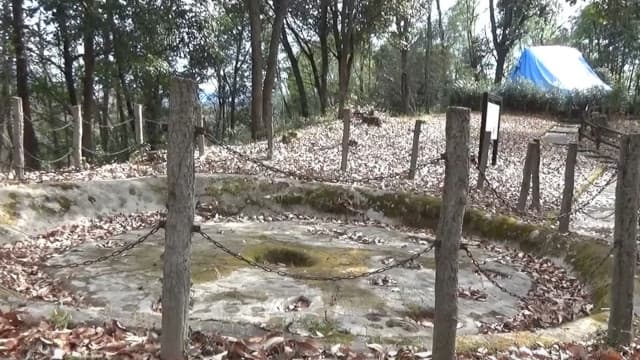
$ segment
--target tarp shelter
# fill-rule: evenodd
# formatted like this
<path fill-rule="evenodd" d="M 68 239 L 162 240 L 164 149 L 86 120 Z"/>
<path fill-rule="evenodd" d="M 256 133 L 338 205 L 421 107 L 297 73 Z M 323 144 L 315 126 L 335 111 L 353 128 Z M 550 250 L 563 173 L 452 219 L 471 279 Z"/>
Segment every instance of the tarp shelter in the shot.
<path fill-rule="evenodd" d="M 574 48 L 563 46 L 538 46 L 524 49 L 518 62 L 510 75 L 510 81 L 517 81 L 528 80 L 540 88 L 547 90 L 557 89 L 562 91 L 577 90 L 585 90 L 594 87 L 600 87 L 606 90 L 611 90 L 611 87 L 604 83 L 593 70 L 583 57 L 580 51 Z"/>

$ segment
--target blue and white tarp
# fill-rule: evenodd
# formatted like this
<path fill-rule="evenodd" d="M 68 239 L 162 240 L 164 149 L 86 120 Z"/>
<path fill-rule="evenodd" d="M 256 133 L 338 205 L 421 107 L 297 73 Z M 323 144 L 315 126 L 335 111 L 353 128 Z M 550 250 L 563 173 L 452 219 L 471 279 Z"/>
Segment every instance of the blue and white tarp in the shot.
<path fill-rule="evenodd" d="M 611 87 L 604 83 L 593 70 L 578 50 L 574 48 L 563 46 L 538 46 L 524 49 L 517 64 L 510 75 L 509 79 L 514 82 L 526 80 L 545 90 L 550 90 L 557 89 L 562 91 L 579 90 L 586 90 L 594 87 L 598 87 L 611 91 Z"/>

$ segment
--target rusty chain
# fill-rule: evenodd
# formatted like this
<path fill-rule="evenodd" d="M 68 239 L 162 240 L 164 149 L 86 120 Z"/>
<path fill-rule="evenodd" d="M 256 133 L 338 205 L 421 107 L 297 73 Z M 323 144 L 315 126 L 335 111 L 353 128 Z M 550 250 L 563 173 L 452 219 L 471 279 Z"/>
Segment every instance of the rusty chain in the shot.
<path fill-rule="evenodd" d="M 519 300 L 520 301 L 525 302 L 527 298 L 524 296 L 519 295 L 507 289 L 496 281 L 487 271 L 481 267 L 479 263 L 475 258 L 467 246 L 461 245 L 461 249 L 465 252 L 467 256 L 471 261 L 476 270 L 498 289 L 503 292 Z"/>
<path fill-rule="evenodd" d="M 558 221 L 561 217 L 574 215 L 580 213 L 586 214 L 585 210 L 591 203 L 596 198 L 606 190 L 617 178 L 617 171 L 614 171 L 605 184 L 599 187 L 599 189 L 586 200 L 581 201 L 581 204 L 572 208 L 569 212 L 563 213 L 553 216 L 541 216 L 532 214 L 528 214 L 527 216 L 534 219 L 546 221 Z M 515 206 L 511 205 L 509 201 L 502 196 L 486 175 L 478 166 L 474 166 L 474 170 L 478 171 L 479 175 L 486 184 L 497 199 L 501 201 L 506 208 L 515 213 L 521 213 Z"/>
<path fill-rule="evenodd" d="M 219 146 L 236 157 L 244 161 L 252 163 L 257 166 L 266 170 L 302 181 L 317 182 L 335 183 L 340 181 L 340 177 L 334 177 L 316 176 L 303 174 L 290 170 L 281 169 L 272 165 L 267 164 L 244 153 L 235 149 L 234 148 L 215 139 L 214 135 L 205 130 L 204 134 L 207 139 L 217 146 Z M 380 181 L 398 178 L 408 174 L 408 170 L 402 170 L 386 175 L 380 175 L 371 177 L 357 178 L 350 179 L 359 182 Z M 428 160 L 416 168 L 421 169 L 429 165 L 435 164 L 443 160 L 443 155 Z"/>
<path fill-rule="evenodd" d="M 414 254 L 404 259 L 383 267 L 371 271 L 339 276 L 324 276 L 314 275 L 296 274 L 272 268 L 245 257 L 229 249 L 208 235 L 203 230 L 197 231 L 203 238 L 211 243 L 225 253 L 253 267 L 268 273 L 273 273 L 279 276 L 299 280 L 326 281 L 331 281 L 352 280 L 369 277 L 386 272 L 392 269 L 401 267 L 413 261 L 430 252 L 436 246 L 436 242 Z"/>
<path fill-rule="evenodd" d="M 100 256 L 94 259 L 91 259 L 80 262 L 67 264 L 60 264 L 44 265 L 43 267 L 47 268 L 58 269 L 71 269 L 81 267 L 94 265 L 108 260 L 116 257 L 124 253 L 129 251 L 145 242 L 147 239 L 164 227 L 164 222 L 162 221 L 157 224 L 147 233 L 143 235 L 136 240 L 114 251 L 109 254 Z"/>

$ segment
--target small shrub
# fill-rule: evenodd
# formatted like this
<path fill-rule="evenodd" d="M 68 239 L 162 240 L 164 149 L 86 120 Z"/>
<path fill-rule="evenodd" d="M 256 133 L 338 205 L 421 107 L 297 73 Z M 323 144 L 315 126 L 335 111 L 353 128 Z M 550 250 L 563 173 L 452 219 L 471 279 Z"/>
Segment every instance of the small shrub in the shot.
<path fill-rule="evenodd" d="M 50 315 L 50 321 L 56 330 L 63 330 L 68 328 L 71 321 L 71 314 L 68 312 L 59 308 L 55 308 Z"/>

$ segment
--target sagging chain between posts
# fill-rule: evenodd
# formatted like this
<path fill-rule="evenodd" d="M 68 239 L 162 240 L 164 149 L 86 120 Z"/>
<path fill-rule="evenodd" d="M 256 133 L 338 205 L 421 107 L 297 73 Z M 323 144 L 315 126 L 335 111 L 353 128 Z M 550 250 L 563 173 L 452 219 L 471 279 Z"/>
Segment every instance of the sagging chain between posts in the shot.
<path fill-rule="evenodd" d="M 302 181 L 313 182 L 335 183 L 340 181 L 340 177 L 332 178 L 321 176 L 315 176 L 304 174 L 289 170 L 281 169 L 254 158 L 233 148 L 215 139 L 214 135 L 207 131 L 203 128 L 197 127 L 194 135 L 203 135 L 213 144 L 221 147 L 226 151 L 230 153 L 234 156 L 242 160 L 253 164 L 266 170 Z M 398 171 L 388 175 L 382 175 L 370 177 L 357 178 L 351 179 L 359 182 L 380 181 L 399 178 L 407 175 L 409 170 Z M 418 169 L 424 168 L 428 165 L 432 165 L 444 160 L 443 154 L 439 156 L 429 160 L 419 166 Z"/>
<path fill-rule="evenodd" d="M 523 302 L 526 301 L 526 297 L 517 294 L 507 289 L 499 283 L 493 278 L 491 276 L 486 270 L 482 268 L 469 249 L 466 245 L 461 245 L 460 249 L 464 251 L 478 272 L 497 288 L 501 291 Z"/>
<path fill-rule="evenodd" d="M 417 259 L 433 250 L 438 242 L 433 242 L 432 244 L 416 253 L 404 259 L 383 267 L 370 271 L 346 275 L 326 276 L 300 274 L 290 273 L 285 271 L 272 268 L 245 257 L 240 254 L 229 249 L 222 244 L 211 237 L 203 231 L 197 231 L 201 236 L 222 251 L 227 254 L 253 267 L 268 273 L 273 273 L 282 277 L 300 280 L 325 281 L 333 281 L 352 280 L 369 277 L 386 272 L 395 268 L 401 267 Z"/>
<path fill-rule="evenodd" d="M 581 201 L 580 205 L 574 207 L 571 211 L 553 216 L 541 216 L 533 214 L 529 214 L 528 217 L 543 221 L 556 221 L 562 217 L 574 215 L 580 213 L 588 214 L 583 210 L 590 205 L 592 201 L 605 191 L 617 178 L 617 171 L 614 171 L 604 185 L 603 185 L 585 201 Z M 502 196 L 494 185 L 488 178 L 484 172 L 474 163 L 474 168 L 485 183 L 486 183 L 490 190 L 494 195 L 506 208 L 515 213 L 520 213 L 516 207 L 510 204 L 510 202 Z"/>
<path fill-rule="evenodd" d="M 147 233 L 143 235 L 136 240 L 127 244 L 121 248 L 117 249 L 109 254 L 98 257 L 94 259 L 91 259 L 80 262 L 67 264 L 60 264 L 44 265 L 43 267 L 47 268 L 58 269 L 68 269 L 81 267 L 94 265 L 108 260 L 116 257 L 122 255 L 122 254 L 131 250 L 145 242 L 147 239 L 164 227 L 165 223 L 166 222 L 162 221 L 157 224 Z"/>

